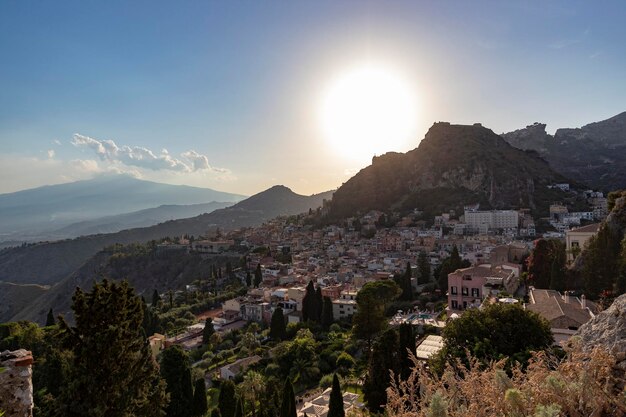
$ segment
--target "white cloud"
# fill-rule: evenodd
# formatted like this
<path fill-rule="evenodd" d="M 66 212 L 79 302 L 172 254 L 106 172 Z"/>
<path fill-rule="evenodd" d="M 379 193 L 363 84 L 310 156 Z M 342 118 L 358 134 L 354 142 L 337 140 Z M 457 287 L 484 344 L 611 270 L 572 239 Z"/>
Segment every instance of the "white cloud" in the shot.
<path fill-rule="evenodd" d="M 52 141 L 52 143 L 58 146 L 60 146 L 62 144 L 61 141 L 55 139 L 55 140 Z"/>
<path fill-rule="evenodd" d="M 107 161 L 111 163 L 120 163 L 125 165 L 148 169 L 156 171 L 165 170 L 177 172 L 190 173 L 198 171 L 211 172 L 221 174 L 229 173 L 228 169 L 213 167 L 209 164 L 208 157 L 193 150 L 187 151 L 181 154 L 182 159 L 174 158 L 166 149 L 162 149 L 160 153 L 156 154 L 148 148 L 136 146 L 132 147 L 128 146 L 118 146 L 113 140 L 98 140 L 79 134 L 75 134 L 71 142 L 75 147 L 90 149 L 103 161 Z"/>
<path fill-rule="evenodd" d="M 47 157 L 51 159 L 55 157 L 55 151 L 52 149 L 51 149 L 47 151 Z"/>

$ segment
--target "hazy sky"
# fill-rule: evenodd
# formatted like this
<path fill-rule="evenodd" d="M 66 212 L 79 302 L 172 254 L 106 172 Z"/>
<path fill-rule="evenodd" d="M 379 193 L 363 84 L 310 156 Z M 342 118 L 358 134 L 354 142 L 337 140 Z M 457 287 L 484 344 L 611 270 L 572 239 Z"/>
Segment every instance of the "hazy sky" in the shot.
<path fill-rule="evenodd" d="M 391 150 L 404 151 L 415 148 L 432 122 L 481 123 L 499 133 L 543 121 L 552 133 L 557 127 L 576 127 L 626 111 L 626 2 L 582 1 L 545 2 L 404 1 L 182 1 L 46 1 L 6 0 L 0 2 L 0 193 L 85 178 L 109 172 L 129 172 L 150 180 L 210 187 L 249 195 L 281 183 L 304 195 L 335 188 L 368 163 L 371 156 L 354 158 L 336 152 L 320 128 L 319 116 L 322 97 L 332 80 L 345 71 L 367 63 L 388 67 L 403 78 L 418 104 L 413 138 Z"/>

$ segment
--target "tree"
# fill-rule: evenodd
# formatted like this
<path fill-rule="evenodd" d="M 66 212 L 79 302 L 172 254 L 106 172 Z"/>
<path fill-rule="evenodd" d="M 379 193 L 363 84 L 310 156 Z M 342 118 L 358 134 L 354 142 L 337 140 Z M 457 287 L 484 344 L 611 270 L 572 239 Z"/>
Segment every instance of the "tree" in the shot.
<path fill-rule="evenodd" d="M 410 352 L 414 353 L 416 348 L 415 343 L 415 338 L 413 334 L 412 326 L 408 323 L 404 323 L 399 326 L 398 331 L 399 332 L 398 357 L 399 375 L 402 380 L 406 380 L 411 373 L 413 366 L 413 362 L 410 357 Z"/>
<path fill-rule="evenodd" d="M 311 279 L 307 285 L 305 292 L 305 295 L 302 301 L 302 312 L 303 322 L 312 321 L 317 321 L 317 306 L 316 293 L 314 285 Z"/>
<path fill-rule="evenodd" d="M 393 347 L 398 345 L 398 339 L 395 330 L 389 329 L 378 338 L 374 344 L 368 367 L 368 371 L 363 388 L 364 398 L 370 411 L 375 413 L 382 412 L 381 407 L 385 405 L 387 400 L 386 394 L 386 390 L 390 385 L 390 370 L 397 371 L 397 351 Z"/>
<path fill-rule="evenodd" d="M 252 280 L 251 275 L 249 270 L 246 270 L 246 285 L 247 287 L 251 287 L 252 285 Z"/>
<path fill-rule="evenodd" d="M 257 288 L 258 288 L 262 281 L 262 273 L 260 264 L 257 264 L 257 266 L 255 270 L 254 279 L 254 287 Z"/>
<path fill-rule="evenodd" d="M 469 309 L 459 318 L 450 322 L 443 330 L 444 346 L 439 355 L 444 362 L 450 362 L 459 359 L 467 361 L 466 350 L 476 358 L 486 363 L 496 360 L 506 359 L 511 363 L 515 361 L 523 363 L 528 359 L 531 351 L 546 349 L 552 345 L 553 337 L 548 322 L 536 313 L 524 309 L 518 305 L 502 304 L 493 304 L 481 309 Z"/>
<path fill-rule="evenodd" d="M 604 291 L 612 292 L 615 284 L 620 273 L 620 237 L 618 233 L 612 230 L 605 224 L 603 224 L 597 234 L 588 241 L 586 249 L 583 253 L 585 257 L 585 261 L 582 270 L 582 274 L 585 287 L 585 294 L 594 300 Z"/>
<path fill-rule="evenodd" d="M 315 320 L 317 323 L 321 322 L 321 318 L 323 306 L 323 297 L 320 286 L 318 286 L 315 292 L 315 311 L 316 315 Z"/>
<path fill-rule="evenodd" d="M 426 253 L 422 251 L 419 255 L 417 260 L 418 274 L 418 284 L 426 284 L 430 282 L 431 274 L 431 270 L 429 261 Z"/>
<path fill-rule="evenodd" d="M 256 417 L 256 402 L 260 400 L 261 396 L 265 390 L 265 380 L 262 374 L 251 370 L 245 375 L 243 381 L 241 385 L 243 395 L 249 402 L 251 406 L 252 410 L 252 416 Z"/>
<path fill-rule="evenodd" d="M 280 411 L 280 417 L 296 417 L 297 415 L 295 397 L 293 386 L 289 377 L 285 382 L 283 390 L 283 394 Z"/>
<path fill-rule="evenodd" d="M 244 411 L 243 402 L 243 398 L 241 397 L 239 397 L 236 402 L 236 405 L 234 417 L 244 417 Z"/>
<path fill-rule="evenodd" d="M 435 274 L 438 280 L 438 284 L 441 291 L 445 293 L 448 289 L 448 274 L 452 273 L 458 269 L 471 266 L 470 262 L 466 260 L 462 260 L 459 254 L 458 249 L 454 244 L 450 257 L 444 259 L 441 264 L 436 274 Z"/>
<path fill-rule="evenodd" d="M 565 256 L 564 252 L 563 255 L 555 256 L 552 262 L 551 269 L 550 282 L 550 286 L 549 286 L 551 290 L 563 291 L 566 289 L 565 274 Z"/>
<path fill-rule="evenodd" d="M 233 382 L 229 380 L 222 382 L 218 399 L 218 408 L 220 411 L 222 417 L 234 417 L 235 411 L 235 386 Z"/>
<path fill-rule="evenodd" d="M 152 296 L 152 304 L 151 304 L 153 308 L 157 308 L 159 304 L 160 300 L 160 297 L 158 292 L 157 289 L 154 289 Z"/>
<path fill-rule="evenodd" d="M 165 383 L 160 377 L 158 369 L 142 331 L 142 304 L 127 281 L 117 283 L 106 280 L 96 283 L 90 293 L 85 293 L 78 287 L 72 298 L 76 326 L 71 326 L 61 317 L 59 323 L 64 345 L 73 355 L 73 363 L 55 406 L 58 414 L 69 417 L 105 417 L 160 416 L 167 403 Z"/>
<path fill-rule="evenodd" d="M 560 257 L 560 252 L 565 250 L 563 243 L 555 239 L 539 239 L 534 242 L 534 247 L 528 260 L 528 265 L 529 279 L 532 285 L 538 288 L 546 289 L 550 287 L 550 283 L 552 274 L 552 265 L 555 259 Z"/>
<path fill-rule="evenodd" d="M 357 294 L 356 299 L 357 307 L 357 311 L 353 317 L 354 333 L 356 337 L 366 340 L 369 346 L 373 337 L 385 328 L 387 321 L 384 313 L 386 308 L 387 304 L 396 299 L 400 295 L 401 290 L 393 280 L 383 280 L 381 281 L 369 282 L 365 284 Z"/>
<path fill-rule="evenodd" d="M 208 317 L 205 322 L 205 326 L 203 330 L 202 344 L 205 345 L 209 344 L 211 336 L 215 333 L 214 327 L 213 325 L 212 318 Z"/>
<path fill-rule="evenodd" d="M 166 409 L 167 417 L 190 417 L 192 414 L 193 391 L 192 391 L 189 359 L 185 351 L 178 345 L 174 345 L 162 351 L 160 372 L 167 385 L 167 391 L 170 397 L 170 401 Z"/>
<path fill-rule="evenodd" d="M 401 295 L 400 293 L 399 299 L 403 301 L 411 301 L 413 298 L 413 290 L 411 282 L 412 273 L 411 266 L 410 262 L 407 262 L 406 267 L 404 274 L 400 276 L 397 282 L 401 290 Z"/>
<path fill-rule="evenodd" d="M 333 322 L 333 306 L 332 301 L 330 297 L 323 297 L 323 303 L 321 321 L 322 326 L 327 329 Z"/>
<path fill-rule="evenodd" d="M 282 308 L 277 307 L 273 313 L 271 318 L 270 327 L 270 332 L 269 334 L 272 339 L 280 341 L 286 339 L 286 326 Z"/>
<path fill-rule="evenodd" d="M 204 378 L 200 378 L 196 380 L 195 385 L 192 407 L 192 416 L 197 417 L 201 417 L 207 414 L 208 409 L 208 405 L 206 391 L 206 386 Z"/>
<path fill-rule="evenodd" d="M 53 311 L 51 307 L 47 315 L 46 323 L 45 325 L 46 327 L 55 325 L 56 322 L 55 321 Z"/>
<path fill-rule="evenodd" d="M 343 402 L 343 398 L 338 378 L 336 372 L 333 377 L 333 381 L 329 401 L 329 408 L 328 412 L 327 417 L 345 417 L 345 414 Z"/>

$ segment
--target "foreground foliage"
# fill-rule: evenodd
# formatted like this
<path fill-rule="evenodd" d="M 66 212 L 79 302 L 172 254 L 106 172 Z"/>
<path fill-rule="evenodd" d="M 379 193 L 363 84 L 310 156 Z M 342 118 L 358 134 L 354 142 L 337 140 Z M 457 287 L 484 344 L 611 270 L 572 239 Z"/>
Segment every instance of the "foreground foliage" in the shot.
<path fill-rule="evenodd" d="M 542 352 L 534 353 L 525 372 L 517 365 L 508 375 L 504 368 L 504 361 L 492 362 L 486 370 L 479 360 L 473 357 L 467 366 L 458 360 L 455 366 L 448 365 L 440 378 L 432 374 L 414 358 L 415 367 L 408 380 L 397 383 L 394 378 L 388 393 L 386 412 L 389 417 L 410 417 L 523 416 L 549 417 L 564 416 L 626 416 L 625 370 L 616 365 L 616 357 L 605 350 L 597 348 L 588 354 L 576 347 L 569 350 L 564 359 L 559 359 Z"/>

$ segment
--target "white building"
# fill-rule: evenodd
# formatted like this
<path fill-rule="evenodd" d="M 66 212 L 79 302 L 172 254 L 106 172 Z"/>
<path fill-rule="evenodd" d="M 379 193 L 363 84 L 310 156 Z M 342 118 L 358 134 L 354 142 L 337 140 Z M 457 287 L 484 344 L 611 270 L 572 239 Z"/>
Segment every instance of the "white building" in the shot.
<path fill-rule="evenodd" d="M 489 211 L 471 210 L 466 208 L 464 215 L 464 222 L 475 229 L 484 229 L 485 227 L 489 229 L 510 229 L 518 227 L 519 219 L 519 213 L 514 210 L 493 210 Z"/>
<path fill-rule="evenodd" d="M 340 298 L 332 301 L 333 307 L 333 319 L 337 320 L 353 316 L 357 310 L 357 306 L 356 299 L 357 291 L 342 291 Z"/>

